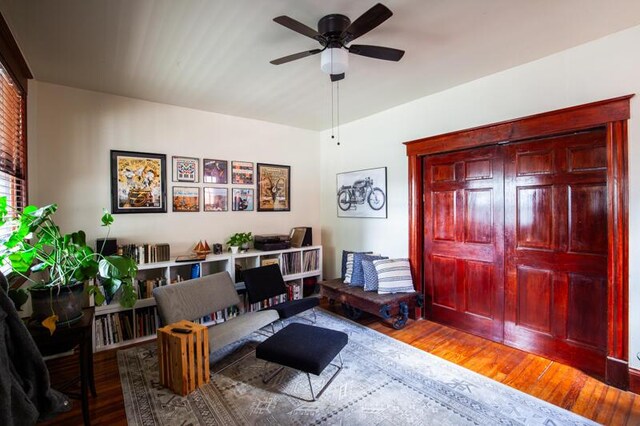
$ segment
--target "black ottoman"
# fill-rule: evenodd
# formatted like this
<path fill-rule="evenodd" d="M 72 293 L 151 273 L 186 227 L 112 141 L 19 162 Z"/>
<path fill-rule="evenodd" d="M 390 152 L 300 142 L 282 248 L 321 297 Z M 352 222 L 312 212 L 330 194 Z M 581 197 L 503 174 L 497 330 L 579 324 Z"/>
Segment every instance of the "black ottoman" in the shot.
<path fill-rule="evenodd" d="M 343 368 L 343 364 L 340 352 L 348 342 L 347 334 L 339 331 L 298 323 L 292 323 L 268 338 L 256 347 L 256 358 L 278 364 L 283 366 L 262 381 L 266 383 L 282 371 L 285 366 L 307 373 L 313 402 L 319 397 Z M 331 364 L 339 368 L 316 396 L 314 393 L 309 374 L 320 375 L 323 371 L 334 359 L 337 355 L 340 360 L 340 365 Z"/>

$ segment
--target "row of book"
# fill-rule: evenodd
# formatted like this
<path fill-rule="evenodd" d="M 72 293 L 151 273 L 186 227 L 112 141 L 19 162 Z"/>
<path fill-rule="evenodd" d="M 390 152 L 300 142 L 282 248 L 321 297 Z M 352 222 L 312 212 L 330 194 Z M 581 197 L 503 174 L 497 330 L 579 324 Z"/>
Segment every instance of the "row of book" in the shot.
<path fill-rule="evenodd" d="M 207 324 L 211 323 L 218 324 L 224 322 L 229 319 L 233 318 L 243 313 L 244 313 L 244 309 L 241 309 L 235 306 L 231 306 L 223 310 L 217 311 L 203 317 L 193 322 L 201 324 Z"/>
<path fill-rule="evenodd" d="M 130 310 L 97 316 L 95 320 L 95 330 L 96 348 L 116 344 L 141 337 L 155 334 L 159 320 L 156 313 L 156 307 L 148 307 L 134 310 Z"/>
<path fill-rule="evenodd" d="M 281 269 L 282 275 L 289 275 L 299 273 L 301 272 L 300 267 L 300 252 L 293 252 L 289 253 L 282 253 L 282 260 Z"/>
<path fill-rule="evenodd" d="M 312 250 L 310 251 L 305 251 L 303 254 L 303 271 L 307 272 L 310 271 L 314 271 L 319 269 L 319 250 Z"/>
<path fill-rule="evenodd" d="M 127 256 L 132 258 L 140 265 L 148 263 L 170 261 L 170 245 L 165 243 L 161 244 L 130 244 L 118 246 L 117 251 L 119 255 Z"/>
<path fill-rule="evenodd" d="M 244 309 L 249 312 L 257 311 L 268 308 L 274 305 L 291 300 L 297 300 L 303 298 L 303 291 L 302 282 L 298 281 L 285 282 L 287 289 L 287 293 L 286 293 L 251 304 L 245 296 L 244 301 Z"/>

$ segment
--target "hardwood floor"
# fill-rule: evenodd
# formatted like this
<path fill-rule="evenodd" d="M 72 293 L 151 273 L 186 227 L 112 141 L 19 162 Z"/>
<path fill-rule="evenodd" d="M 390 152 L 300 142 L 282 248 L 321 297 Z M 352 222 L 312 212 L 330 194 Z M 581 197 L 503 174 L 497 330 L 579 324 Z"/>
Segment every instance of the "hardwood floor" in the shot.
<path fill-rule="evenodd" d="M 411 322 L 402 330 L 395 330 L 370 316 L 363 316 L 359 323 L 490 378 L 603 424 L 612 425 L 640 425 L 640 396 L 611 387 L 575 369 L 544 358 L 499 344 L 444 326 L 424 320 Z M 126 425 L 126 420 L 115 350 L 96 353 L 94 360 L 95 377 L 98 397 L 90 399 L 92 425 Z M 61 383 L 76 374 L 77 368 L 76 356 L 48 361 L 53 383 Z M 74 401 L 74 409 L 43 425 L 82 425 L 80 401 Z M 323 307 L 338 313 L 339 308 L 323 303 Z"/>

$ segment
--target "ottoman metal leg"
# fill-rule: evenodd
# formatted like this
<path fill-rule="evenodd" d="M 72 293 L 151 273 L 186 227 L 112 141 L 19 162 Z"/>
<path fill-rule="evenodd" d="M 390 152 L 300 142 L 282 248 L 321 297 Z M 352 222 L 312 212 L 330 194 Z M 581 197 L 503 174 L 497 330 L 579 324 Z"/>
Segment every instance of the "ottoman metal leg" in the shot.
<path fill-rule="evenodd" d="M 340 365 L 338 366 L 334 364 L 329 364 L 338 368 L 337 370 L 327 382 L 317 395 L 315 395 L 313 389 L 310 376 L 310 373 L 306 373 L 308 380 L 312 397 L 312 401 L 316 401 L 328 387 L 336 377 L 340 373 L 343 368 L 343 361 L 340 353 L 338 354 L 340 362 Z"/>
<path fill-rule="evenodd" d="M 282 366 L 269 376 L 267 377 L 263 377 L 262 382 L 266 384 L 267 383 L 281 372 L 286 367 Z M 268 363 L 265 363 L 265 367 L 267 364 Z"/>

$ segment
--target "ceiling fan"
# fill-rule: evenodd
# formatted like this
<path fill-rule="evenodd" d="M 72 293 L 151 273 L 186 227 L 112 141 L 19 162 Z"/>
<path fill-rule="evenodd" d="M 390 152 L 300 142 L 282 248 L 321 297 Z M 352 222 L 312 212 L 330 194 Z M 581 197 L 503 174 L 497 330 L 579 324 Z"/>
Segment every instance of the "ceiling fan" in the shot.
<path fill-rule="evenodd" d="M 346 16 L 339 14 L 332 14 L 322 17 L 318 22 L 318 27 L 317 31 L 287 16 L 279 16 L 273 19 L 277 23 L 319 42 L 322 47 L 293 54 L 270 61 L 271 64 L 278 65 L 286 63 L 309 56 L 321 53 L 321 68 L 323 72 L 330 74 L 331 81 L 336 81 L 344 79 L 348 63 L 348 53 L 378 59 L 393 61 L 399 61 L 403 56 L 405 51 L 388 47 L 365 45 L 348 45 L 354 40 L 372 30 L 391 17 L 393 13 L 385 6 L 378 3 L 363 14 L 353 22 Z"/>

